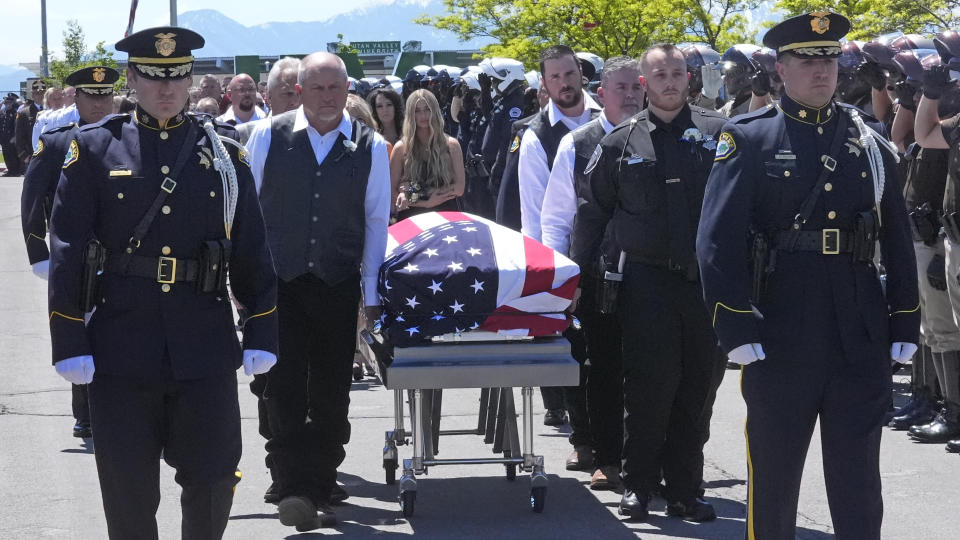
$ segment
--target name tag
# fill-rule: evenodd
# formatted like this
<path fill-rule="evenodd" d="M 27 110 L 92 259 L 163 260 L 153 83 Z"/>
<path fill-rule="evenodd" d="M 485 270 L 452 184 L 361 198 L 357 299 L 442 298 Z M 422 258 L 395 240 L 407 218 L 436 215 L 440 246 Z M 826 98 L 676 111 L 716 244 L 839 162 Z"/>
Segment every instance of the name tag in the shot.
<path fill-rule="evenodd" d="M 651 163 L 656 160 L 649 160 L 643 157 L 637 156 L 632 156 L 628 159 L 627 164 L 630 165 L 641 163 Z"/>
<path fill-rule="evenodd" d="M 794 160 L 796 159 L 796 155 L 791 153 L 783 153 L 781 154 L 777 154 L 775 155 L 775 159 L 780 160 Z"/>
<path fill-rule="evenodd" d="M 132 171 L 130 170 L 112 170 L 108 173 L 110 177 L 117 177 L 132 176 Z"/>
<path fill-rule="evenodd" d="M 670 184 L 682 182 L 680 178 L 670 178 L 672 179 L 668 179 L 664 182 L 667 184 Z"/>

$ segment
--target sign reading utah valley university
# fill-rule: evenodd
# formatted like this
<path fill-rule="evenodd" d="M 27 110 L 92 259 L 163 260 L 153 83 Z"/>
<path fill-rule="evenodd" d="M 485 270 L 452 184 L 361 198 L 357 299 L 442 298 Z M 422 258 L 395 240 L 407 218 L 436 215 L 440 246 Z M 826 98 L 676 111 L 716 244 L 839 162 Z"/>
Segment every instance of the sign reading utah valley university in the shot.
<path fill-rule="evenodd" d="M 357 53 L 361 55 L 374 54 L 389 54 L 401 52 L 401 41 L 363 41 L 361 42 L 350 42 L 349 46 L 357 50 Z M 327 44 L 328 52 L 336 52 L 338 49 L 338 43 L 332 42 Z"/>

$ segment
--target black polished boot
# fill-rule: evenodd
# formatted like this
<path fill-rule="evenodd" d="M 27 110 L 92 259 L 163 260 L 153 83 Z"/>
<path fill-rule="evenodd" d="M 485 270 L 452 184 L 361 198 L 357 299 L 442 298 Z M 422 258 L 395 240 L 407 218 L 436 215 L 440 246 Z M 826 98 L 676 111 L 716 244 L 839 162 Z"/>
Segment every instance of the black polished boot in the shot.
<path fill-rule="evenodd" d="M 929 391 L 924 391 L 918 395 L 915 405 L 908 411 L 891 419 L 888 425 L 895 430 L 907 430 L 914 426 L 920 426 L 928 423 L 932 421 L 936 414 L 935 402 L 931 399 Z"/>
<path fill-rule="evenodd" d="M 669 516 L 677 516 L 687 521 L 698 522 L 705 522 L 715 520 L 717 516 L 712 505 L 701 498 L 696 498 L 687 501 L 669 502 L 666 507 L 666 514 Z"/>
<path fill-rule="evenodd" d="M 918 442 L 925 443 L 945 443 L 953 439 L 960 437 L 960 405 L 948 401 L 943 411 L 930 423 L 920 426 L 915 426 L 910 428 L 909 433 L 912 438 Z"/>
<path fill-rule="evenodd" d="M 631 489 L 626 489 L 623 494 L 618 510 L 618 514 L 629 517 L 631 519 L 639 521 L 645 521 L 649 518 L 648 506 L 650 499 L 649 495 L 645 494 L 641 494 Z"/>
<path fill-rule="evenodd" d="M 956 439 L 946 442 L 946 451 L 952 453 L 960 453 L 960 439 Z"/>

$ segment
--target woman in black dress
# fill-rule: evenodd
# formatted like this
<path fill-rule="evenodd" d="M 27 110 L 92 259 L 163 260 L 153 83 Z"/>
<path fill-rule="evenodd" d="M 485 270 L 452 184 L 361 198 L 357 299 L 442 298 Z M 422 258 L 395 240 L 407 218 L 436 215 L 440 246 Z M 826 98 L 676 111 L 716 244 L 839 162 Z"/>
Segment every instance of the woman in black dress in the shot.
<path fill-rule="evenodd" d="M 420 213 L 435 211 L 460 211 L 460 201 L 465 185 L 465 175 L 461 148 L 456 139 L 444 134 L 444 122 L 437 99 L 428 90 L 417 90 L 410 95 L 407 101 L 401 138 L 394 147 L 390 162 L 394 207 L 399 221 Z"/>

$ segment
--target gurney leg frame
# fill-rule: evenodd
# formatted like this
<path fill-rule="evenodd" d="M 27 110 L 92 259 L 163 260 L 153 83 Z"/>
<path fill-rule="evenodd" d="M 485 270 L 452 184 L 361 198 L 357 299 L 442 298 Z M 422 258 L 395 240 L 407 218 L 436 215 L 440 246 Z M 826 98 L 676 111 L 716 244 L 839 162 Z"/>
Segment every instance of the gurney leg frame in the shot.
<path fill-rule="evenodd" d="M 394 430 L 385 432 L 385 445 L 383 449 L 383 466 L 385 470 L 386 484 L 394 484 L 396 472 L 399 466 L 399 459 L 397 446 L 407 444 L 407 438 L 408 434 L 404 429 L 403 395 L 401 390 L 394 390 L 394 411 L 395 425 Z"/>

